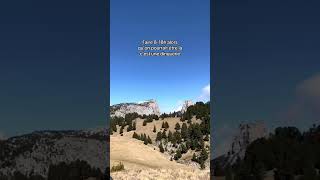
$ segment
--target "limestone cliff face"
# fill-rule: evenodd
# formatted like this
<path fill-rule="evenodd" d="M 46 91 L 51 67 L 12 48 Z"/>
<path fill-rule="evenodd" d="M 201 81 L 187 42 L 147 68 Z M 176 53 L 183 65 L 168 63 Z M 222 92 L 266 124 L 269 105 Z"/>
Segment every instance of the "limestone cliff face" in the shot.
<path fill-rule="evenodd" d="M 243 159 L 245 155 L 246 149 L 252 142 L 259 138 L 266 137 L 267 135 L 267 129 L 264 123 L 262 122 L 257 122 L 259 121 L 255 122 L 249 123 L 244 123 L 239 125 L 238 131 L 234 137 L 229 150 L 226 154 L 219 157 L 213 160 L 213 164 L 219 164 L 223 166 L 225 166 L 228 164 L 233 164 L 236 162 L 237 158 Z"/>
<path fill-rule="evenodd" d="M 154 114 L 159 116 L 160 114 L 160 110 L 158 105 L 156 101 L 154 100 L 150 100 L 146 101 L 137 103 L 123 103 L 114 105 L 110 107 L 110 112 L 112 117 L 113 116 L 124 117 L 126 114 L 131 113 L 137 113 L 140 115 L 147 115 Z"/>
<path fill-rule="evenodd" d="M 240 124 L 239 127 L 238 131 L 239 131 L 237 135 L 235 136 L 230 148 L 230 151 L 228 152 L 229 156 L 229 160 L 231 164 L 233 164 L 238 156 L 241 159 L 243 159 L 245 155 L 245 151 L 248 145 L 258 138 L 266 137 L 267 135 L 267 130 L 265 124 L 262 122 L 254 122 L 252 123 Z"/>
<path fill-rule="evenodd" d="M 182 113 L 186 112 L 188 107 L 194 104 L 191 100 L 188 100 L 184 101 L 183 105 L 182 103 L 181 113 Z"/>

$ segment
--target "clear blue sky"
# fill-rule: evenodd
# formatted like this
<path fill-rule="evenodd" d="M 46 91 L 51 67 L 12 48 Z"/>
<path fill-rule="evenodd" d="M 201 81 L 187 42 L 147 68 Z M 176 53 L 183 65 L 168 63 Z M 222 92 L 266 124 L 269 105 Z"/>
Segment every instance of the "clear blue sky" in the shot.
<path fill-rule="evenodd" d="M 169 111 L 175 108 L 180 100 L 192 99 L 196 100 L 201 94 L 204 87 L 210 83 L 210 13 L 209 0 L 204 0 L 200 2 L 197 0 L 190 0 L 186 1 L 180 0 L 167 0 L 161 1 L 139 0 L 134 1 L 128 0 L 111 0 L 111 104 L 115 104 L 123 102 L 135 102 L 150 99 L 156 99 L 160 105 L 161 111 Z M 172 40 L 178 40 L 184 48 L 183 53 L 180 57 L 140 57 L 137 52 L 137 47 L 142 40 L 159 40 L 157 39 Z"/>
<path fill-rule="evenodd" d="M 214 16 L 215 32 L 214 51 L 213 55 L 215 62 L 213 72 L 215 76 L 213 92 L 216 100 L 214 111 L 215 117 L 213 126 L 215 134 L 216 152 L 221 153 L 225 148 L 225 144 L 229 142 L 240 122 L 261 120 L 266 123 L 270 131 L 279 126 L 296 126 L 302 129 L 310 126 L 320 119 L 320 80 L 319 76 L 320 70 L 320 37 L 319 10 L 320 2 L 314 0 L 306 2 L 296 0 L 288 1 L 281 1 L 275 0 L 263 1 L 215 0 Z"/>
<path fill-rule="evenodd" d="M 59 0 L 53 1 L 31 0 L 29 1 L 2 1 L 0 7 L 0 108 L 0 136 L 10 136 L 30 132 L 35 130 L 56 129 L 83 129 L 106 125 L 105 109 L 106 103 L 107 74 L 106 35 L 107 28 L 106 23 L 106 1 L 72 0 Z"/>

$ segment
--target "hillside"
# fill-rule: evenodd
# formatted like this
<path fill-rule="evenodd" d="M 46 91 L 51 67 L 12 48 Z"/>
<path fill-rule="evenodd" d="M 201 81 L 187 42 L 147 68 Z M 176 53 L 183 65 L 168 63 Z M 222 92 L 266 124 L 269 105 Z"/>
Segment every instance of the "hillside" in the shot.
<path fill-rule="evenodd" d="M 50 173 L 58 174 L 55 169 L 59 168 L 59 164 L 64 163 L 66 167 L 70 164 L 75 164 L 72 166 L 85 166 L 93 171 L 98 172 L 99 175 L 103 174 L 107 167 L 107 161 L 106 157 L 107 151 L 107 145 L 108 133 L 106 129 L 94 129 L 96 130 L 76 131 L 37 131 L 32 133 L 10 138 L 0 142 L 0 174 L 2 179 L 6 179 L 6 177 L 24 177 L 37 176 L 38 178 L 47 178 Z"/>
<path fill-rule="evenodd" d="M 188 115 L 182 117 L 175 114 L 167 115 L 163 114 L 159 117 L 154 115 L 144 116 L 136 114 L 128 114 L 123 118 L 115 118 L 111 121 L 110 152 L 111 163 L 110 168 L 117 166 L 121 162 L 124 166 L 124 170 L 119 172 L 112 172 L 111 174 L 114 179 L 135 179 L 137 172 L 145 174 L 147 180 L 149 176 L 155 176 L 159 179 L 209 179 L 209 170 L 210 164 L 209 160 L 210 152 L 210 135 L 206 134 L 208 127 L 206 126 L 208 122 L 207 115 L 193 114 L 191 111 L 198 108 L 188 108 Z M 166 177 L 161 174 L 162 171 L 166 171 L 168 176 Z M 208 106 L 200 102 L 197 106 Z M 174 173 L 174 169 L 178 171 L 182 173 Z"/>
<path fill-rule="evenodd" d="M 159 150 L 159 148 L 155 142 L 157 134 L 153 132 L 154 125 L 160 131 L 163 122 L 168 122 L 169 126 L 168 131 L 174 131 L 175 124 L 178 123 L 182 125 L 180 118 L 167 118 L 149 123 L 145 126 L 143 126 L 143 119 L 138 118 L 136 121 L 137 125 L 135 131 L 124 132 L 122 137 L 120 133 L 119 134 L 120 128 L 119 126 L 117 132 L 110 136 L 110 167 L 114 166 L 121 162 L 124 164 L 126 171 L 124 172 L 112 173 L 112 177 L 116 180 L 118 179 L 122 179 L 125 177 L 131 179 L 127 176 L 129 176 L 134 179 L 137 171 L 142 170 L 146 174 L 145 178 L 149 176 L 154 176 L 160 171 L 156 171 L 153 169 L 162 169 L 160 170 L 174 173 L 173 169 L 179 170 L 181 173 L 181 180 L 185 175 L 189 174 L 191 179 L 199 175 L 202 177 L 207 177 L 209 180 L 209 161 L 206 162 L 207 167 L 205 171 L 199 170 L 199 166 L 196 162 L 191 162 L 193 151 L 182 155 L 181 161 L 188 161 L 188 163 L 184 164 L 181 162 L 180 163 L 170 160 L 171 156 L 168 152 L 162 153 Z M 132 138 L 134 132 L 138 134 L 145 134 L 151 138 L 154 144 L 145 145 L 142 141 Z M 197 122 L 201 121 L 193 118 L 192 122 Z M 164 176 L 159 173 L 158 176 Z M 165 175 L 162 179 L 166 179 Z M 124 173 L 127 175 L 122 175 Z"/>
<path fill-rule="evenodd" d="M 225 166 L 219 166 L 217 159 L 213 161 L 214 170 L 213 174 L 221 178 L 230 179 L 244 179 L 267 180 L 271 179 L 278 180 L 282 179 L 295 180 L 295 179 L 302 180 L 316 180 L 320 178 L 319 169 L 320 171 L 320 126 L 313 125 L 310 129 L 301 132 L 297 127 L 277 127 L 267 136 L 256 139 L 248 144 L 245 149 L 245 153 L 243 158 L 238 158 L 234 164 L 228 164 Z M 232 176 L 235 178 L 230 178 Z"/>

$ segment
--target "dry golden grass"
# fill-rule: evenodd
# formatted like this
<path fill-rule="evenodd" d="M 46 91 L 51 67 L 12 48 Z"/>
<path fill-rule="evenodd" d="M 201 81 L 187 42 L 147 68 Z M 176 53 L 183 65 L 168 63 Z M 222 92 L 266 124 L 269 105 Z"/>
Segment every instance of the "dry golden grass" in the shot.
<path fill-rule="evenodd" d="M 189 166 L 172 161 L 170 161 L 170 155 L 159 152 L 159 148 L 154 145 L 144 145 L 143 142 L 133 138 L 132 137 L 134 131 L 126 132 L 126 127 L 122 137 L 119 133 L 120 127 L 118 127 L 118 132 L 116 132 L 110 136 L 110 167 L 117 165 L 121 161 L 124 165 L 124 171 L 114 172 L 112 176 L 114 180 L 123 180 L 127 179 L 133 180 L 138 179 L 144 180 L 151 179 L 168 180 L 172 179 L 177 180 L 183 179 L 198 180 L 202 180 L 210 179 L 210 173 L 208 169 L 204 170 L 200 170 L 194 167 Z M 168 122 L 169 126 L 168 130 L 175 131 L 174 127 L 177 122 L 182 126 L 182 123 L 179 118 L 167 118 L 163 120 L 154 121 L 143 127 L 143 119 L 136 119 L 136 128 L 135 132 L 138 134 L 144 133 L 151 138 L 154 144 L 157 132 L 161 130 L 161 126 L 164 121 Z M 183 159 L 192 159 L 192 152 L 188 152 Z M 152 132 L 155 125 L 157 131 L 156 133 Z M 197 120 L 193 119 L 193 122 L 200 122 Z"/>
<path fill-rule="evenodd" d="M 177 169 L 145 169 L 143 170 L 127 170 L 120 172 L 111 173 L 112 178 L 115 180 L 210 180 L 209 171 L 207 170 L 199 170 L 193 169 L 195 170 Z"/>
<path fill-rule="evenodd" d="M 111 136 L 110 140 L 111 144 L 110 149 L 110 153 L 111 167 L 119 163 L 119 162 L 123 162 L 125 169 L 132 169 L 155 168 L 160 168 L 164 167 L 171 168 L 180 168 L 185 166 L 169 160 L 169 159 L 166 155 L 162 153 L 155 147 L 151 145 L 144 145 L 142 141 L 137 140 L 130 137 L 121 136 L 113 137 Z"/>
<path fill-rule="evenodd" d="M 141 119 L 139 118 L 135 120 L 136 122 L 136 128 L 135 132 L 140 135 L 142 133 L 146 133 L 144 134 L 149 135 L 152 140 L 154 140 L 156 139 L 156 135 L 159 130 L 163 130 L 161 127 L 163 122 L 168 122 L 169 126 L 169 129 L 166 131 L 170 131 L 169 130 L 173 132 L 176 130 L 174 129 L 177 122 L 182 126 L 183 122 L 180 121 L 180 118 L 165 118 L 163 121 L 160 117 L 159 121 L 153 120 L 153 122 L 149 123 L 148 122 L 146 126 L 143 126 L 143 123 L 144 119 Z M 124 132 L 123 135 L 125 137 L 132 137 L 134 131 L 127 132 L 127 131 L 126 127 L 123 131 Z M 118 136 L 119 136 L 120 126 L 117 126 L 117 132 L 114 132 L 113 137 Z M 201 121 L 194 118 L 192 120 L 193 123 L 197 122 L 200 123 Z M 154 126 L 156 126 L 156 128 L 157 132 L 155 134 L 153 131 Z M 184 122 L 187 123 L 187 121 Z"/>

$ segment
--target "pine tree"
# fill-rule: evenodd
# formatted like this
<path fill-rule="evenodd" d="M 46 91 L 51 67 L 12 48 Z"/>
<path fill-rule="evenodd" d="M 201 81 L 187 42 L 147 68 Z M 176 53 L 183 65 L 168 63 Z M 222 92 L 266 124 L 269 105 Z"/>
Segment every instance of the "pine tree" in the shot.
<path fill-rule="evenodd" d="M 179 148 L 176 152 L 176 153 L 174 157 L 175 160 L 177 160 L 181 158 L 182 156 L 180 149 Z"/>
<path fill-rule="evenodd" d="M 165 128 L 165 126 L 164 122 L 162 122 L 162 126 L 160 127 Z"/>
<path fill-rule="evenodd" d="M 127 132 L 131 131 L 133 128 L 132 124 L 131 122 L 127 128 Z"/>
<path fill-rule="evenodd" d="M 150 137 L 148 136 L 147 140 L 149 144 L 152 144 L 152 141 Z"/>
<path fill-rule="evenodd" d="M 165 129 L 168 129 L 169 127 L 169 126 L 168 122 L 165 122 Z"/>
<path fill-rule="evenodd" d="M 187 137 L 188 129 L 186 123 L 183 123 L 182 126 L 181 131 L 181 135 L 183 139 L 186 139 Z"/>
<path fill-rule="evenodd" d="M 178 144 L 180 144 L 182 141 L 181 135 L 179 131 L 175 131 L 177 132 L 174 132 L 173 136 L 174 136 Z"/>
<path fill-rule="evenodd" d="M 185 120 L 183 116 L 181 116 L 180 119 L 181 122 L 184 122 Z"/>
<path fill-rule="evenodd" d="M 162 143 L 160 143 L 159 148 L 160 152 L 163 153 L 164 153 L 164 149 Z"/>
<path fill-rule="evenodd" d="M 210 139 L 208 134 L 207 133 L 204 139 L 204 141 L 209 141 Z"/>
<path fill-rule="evenodd" d="M 153 132 L 156 133 L 156 126 L 154 124 L 154 127 Z"/>
<path fill-rule="evenodd" d="M 175 130 L 180 130 L 180 124 L 178 123 L 176 123 L 175 128 Z"/>
<path fill-rule="evenodd" d="M 117 126 L 115 124 L 113 127 L 113 131 L 116 132 L 117 132 Z"/>
<path fill-rule="evenodd" d="M 164 130 L 162 133 L 162 138 L 165 139 L 167 138 L 166 133 Z"/>
<path fill-rule="evenodd" d="M 157 134 L 156 141 L 161 141 L 162 137 L 162 133 L 159 131 Z"/>
<path fill-rule="evenodd" d="M 120 129 L 120 134 L 123 134 L 123 125 Z"/>
<path fill-rule="evenodd" d="M 171 142 L 174 146 L 176 145 L 177 141 L 177 140 L 175 135 L 172 135 Z"/>
<path fill-rule="evenodd" d="M 187 152 L 188 151 L 185 145 L 182 143 L 180 147 L 181 147 L 181 153 L 183 154 Z"/>
<path fill-rule="evenodd" d="M 190 123 L 188 124 L 192 123 L 191 119 L 188 119 L 187 123 Z"/>
<path fill-rule="evenodd" d="M 193 154 L 192 161 L 197 162 L 197 158 L 194 152 Z"/>
<path fill-rule="evenodd" d="M 134 120 L 133 124 L 133 128 L 131 129 L 136 130 L 136 122 Z"/>
<path fill-rule="evenodd" d="M 204 161 L 200 161 L 200 167 L 201 169 L 205 169 L 205 162 Z"/>
<path fill-rule="evenodd" d="M 207 160 L 208 158 L 208 152 L 204 149 L 203 148 L 200 154 L 200 157 L 199 158 L 203 161 Z"/>
<path fill-rule="evenodd" d="M 139 139 L 138 134 L 135 132 L 134 132 L 132 137 L 136 139 Z"/>
<path fill-rule="evenodd" d="M 143 135 L 143 140 L 147 140 L 147 137 L 145 133 Z"/>
<path fill-rule="evenodd" d="M 173 135 L 171 131 L 169 129 L 168 136 L 168 141 L 171 142 L 172 142 Z"/>
<path fill-rule="evenodd" d="M 143 122 L 143 126 L 146 126 L 147 125 L 147 121 L 145 119 Z"/>

